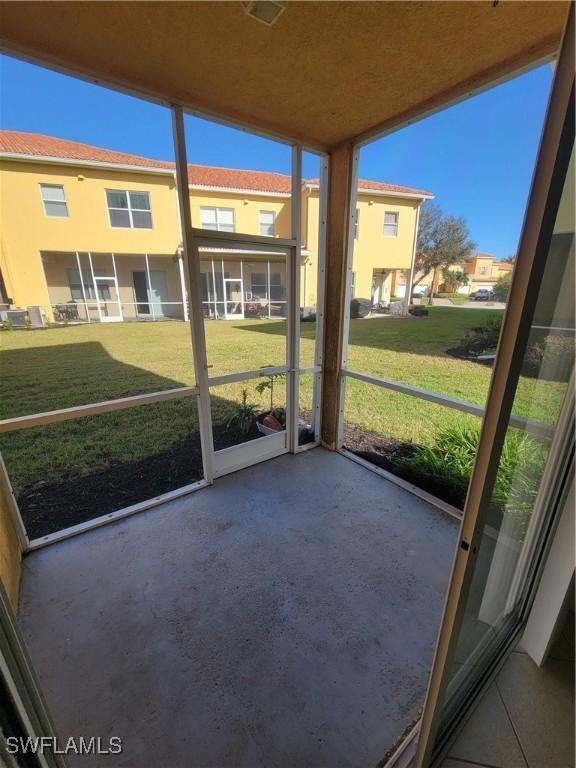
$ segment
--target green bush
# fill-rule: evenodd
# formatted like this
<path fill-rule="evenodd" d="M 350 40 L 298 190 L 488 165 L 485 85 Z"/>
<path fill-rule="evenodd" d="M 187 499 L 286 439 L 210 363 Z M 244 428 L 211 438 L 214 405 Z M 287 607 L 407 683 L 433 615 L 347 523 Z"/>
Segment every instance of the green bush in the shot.
<path fill-rule="evenodd" d="M 491 352 L 496 350 L 500 333 L 501 325 L 501 318 L 490 318 L 484 326 L 475 327 L 469 330 L 455 349 L 460 354 L 465 356 L 476 357 L 486 352 Z"/>
<path fill-rule="evenodd" d="M 506 302 L 507 300 L 511 284 L 512 274 L 513 273 L 509 272 L 499 278 L 494 286 L 493 291 L 495 300 L 501 302 Z"/>
<path fill-rule="evenodd" d="M 425 489 L 428 483 L 434 488 L 445 487 L 445 496 L 463 506 L 476 455 L 481 426 L 453 425 L 440 432 L 434 445 L 426 447 L 419 446 L 411 455 L 398 459 L 398 465 L 401 472 Z M 516 531 L 521 538 L 525 533 L 547 455 L 547 442 L 512 428 L 507 434 L 501 455 L 498 472 L 490 504 L 493 510 L 513 517 L 517 520 Z"/>

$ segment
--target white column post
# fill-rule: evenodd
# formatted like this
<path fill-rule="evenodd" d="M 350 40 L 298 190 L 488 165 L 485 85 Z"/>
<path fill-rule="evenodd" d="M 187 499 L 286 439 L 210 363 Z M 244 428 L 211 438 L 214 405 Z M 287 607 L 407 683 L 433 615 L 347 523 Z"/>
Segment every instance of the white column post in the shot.
<path fill-rule="evenodd" d="M 145 256 L 146 276 L 148 289 L 148 298 L 149 304 L 151 309 L 152 319 L 155 320 L 155 315 L 154 304 L 152 298 L 152 292 L 151 279 L 149 265 L 149 260 L 147 252 Z"/>
<path fill-rule="evenodd" d="M 178 252 L 177 255 L 178 265 L 182 299 L 183 305 L 183 317 L 186 323 L 189 319 L 188 305 L 187 296 L 186 285 L 184 269 L 184 261 L 182 253 Z"/>
<path fill-rule="evenodd" d="M 89 310 L 86 298 L 86 294 L 84 284 L 79 252 L 76 251 L 76 255 L 77 267 L 78 268 L 82 295 L 87 319 L 87 322 L 90 323 L 91 321 L 89 313 Z"/>
<path fill-rule="evenodd" d="M 99 298 L 98 293 L 98 289 L 96 281 L 94 272 L 92 259 L 91 252 L 88 252 L 89 263 L 95 296 L 99 318 L 102 322 L 102 312 Z"/>
<path fill-rule="evenodd" d="M 243 259 L 241 256 L 240 261 L 240 270 L 241 276 L 240 274 L 241 290 L 241 300 L 242 316 L 244 319 L 244 290 L 243 267 Z"/>
<path fill-rule="evenodd" d="M 113 265 L 114 279 L 116 291 L 118 307 L 119 313 L 122 320 L 123 320 L 122 304 L 121 304 L 117 274 L 116 264 L 115 257 L 114 253 L 111 253 L 112 265 Z"/>
<path fill-rule="evenodd" d="M 214 314 L 214 319 L 217 319 L 218 315 L 217 302 L 217 294 L 216 277 L 214 259 L 212 256 L 211 262 L 213 282 L 212 289 L 213 296 Z"/>
<path fill-rule="evenodd" d="M 270 278 L 270 261 L 271 260 L 267 259 L 267 295 L 268 307 L 267 305 L 268 313 L 268 318 L 271 319 L 271 301 Z"/>
<path fill-rule="evenodd" d="M 324 305 L 326 270 L 326 237 L 328 202 L 328 188 L 329 160 L 328 156 L 324 156 L 321 161 L 319 197 L 319 219 L 317 269 L 316 324 L 315 358 L 314 365 L 322 368 L 324 356 L 323 352 L 324 344 Z M 314 427 L 315 441 L 319 442 L 321 438 L 322 392 L 322 371 L 315 374 L 312 407 L 312 415 Z"/>
<path fill-rule="evenodd" d="M 173 131 L 175 148 L 177 189 L 182 231 L 182 239 L 188 274 L 188 281 L 190 293 L 190 313 L 194 366 L 197 386 L 199 390 L 198 401 L 198 410 L 200 433 L 205 477 L 207 482 L 213 483 L 213 456 L 214 452 L 206 346 L 202 313 L 202 299 L 200 283 L 200 258 L 198 248 L 194 245 L 189 197 L 189 188 L 183 113 L 181 107 L 172 106 Z"/>
<path fill-rule="evenodd" d="M 416 212 L 415 225 L 413 241 L 412 255 L 411 264 L 407 280 L 403 314 L 408 314 L 408 310 L 411 302 L 412 285 L 414 278 L 416 257 L 419 223 L 420 209 L 423 201 L 418 206 Z"/>
<path fill-rule="evenodd" d="M 294 145 L 292 149 L 291 200 L 291 236 L 295 244 L 290 248 L 289 278 L 288 333 L 287 337 L 288 379 L 287 417 L 288 443 L 289 450 L 294 454 L 298 451 L 299 416 L 300 314 L 301 207 L 302 183 L 302 151 L 300 146 Z"/>

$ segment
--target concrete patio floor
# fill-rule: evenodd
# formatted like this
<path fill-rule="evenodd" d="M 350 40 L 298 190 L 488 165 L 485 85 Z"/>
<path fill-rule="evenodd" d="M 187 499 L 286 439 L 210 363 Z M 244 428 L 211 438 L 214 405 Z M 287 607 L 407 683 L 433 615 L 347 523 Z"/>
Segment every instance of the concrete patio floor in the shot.
<path fill-rule="evenodd" d="M 343 456 L 317 449 L 295 456 L 287 455 L 216 481 L 213 487 L 27 555 L 24 562 L 20 622 L 61 738 L 119 735 L 123 740 L 122 755 L 70 758 L 70 765 L 153 768 L 373 768 L 404 732 L 422 705 L 458 528 L 457 521 Z"/>

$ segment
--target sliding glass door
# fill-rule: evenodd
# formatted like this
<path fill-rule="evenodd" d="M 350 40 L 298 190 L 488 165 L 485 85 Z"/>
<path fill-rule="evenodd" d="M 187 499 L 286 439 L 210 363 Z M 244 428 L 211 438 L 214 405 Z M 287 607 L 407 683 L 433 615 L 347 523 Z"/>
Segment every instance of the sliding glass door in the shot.
<path fill-rule="evenodd" d="M 516 640 L 527 616 L 542 559 L 551 537 L 573 469 L 574 443 L 574 351 L 575 329 L 574 298 L 574 104 L 573 37 L 568 34 L 559 64 L 502 332 L 474 469 L 471 479 L 428 694 L 422 720 L 416 766 L 438 764 L 461 721 Z M 511 420 L 512 411 L 523 413 L 524 425 Z"/>

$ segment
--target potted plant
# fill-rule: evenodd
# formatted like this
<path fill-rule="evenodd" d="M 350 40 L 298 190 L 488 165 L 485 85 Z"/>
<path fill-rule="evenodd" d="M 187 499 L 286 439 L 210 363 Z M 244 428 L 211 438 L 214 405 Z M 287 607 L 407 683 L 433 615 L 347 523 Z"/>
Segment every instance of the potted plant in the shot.
<path fill-rule="evenodd" d="M 282 431 L 286 428 L 286 412 L 284 407 L 274 407 L 274 385 L 276 380 L 284 378 L 284 374 L 270 374 L 256 385 L 256 391 L 262 396 L 268 389 L 270 393 L 270 409 L 261 413 L 257 416 L 257 427 L 261 434 L 267 435 Z M 273 366 L 267 365 L 262 368 L 269 368 Z"/>

